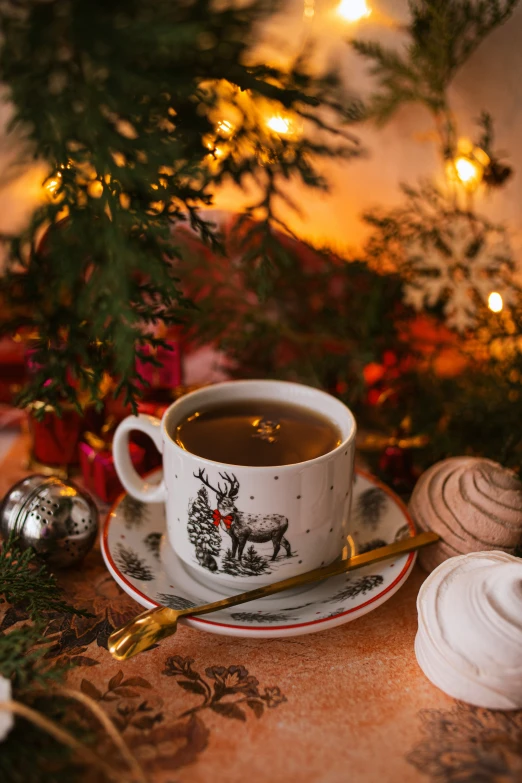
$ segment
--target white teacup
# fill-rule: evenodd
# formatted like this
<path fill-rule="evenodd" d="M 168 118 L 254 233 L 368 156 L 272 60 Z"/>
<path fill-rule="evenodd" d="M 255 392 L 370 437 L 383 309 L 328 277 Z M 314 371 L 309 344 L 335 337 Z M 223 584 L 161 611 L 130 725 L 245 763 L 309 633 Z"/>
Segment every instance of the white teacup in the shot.
<path fill-rule="evenodd" d="M 226 382 L 203 388 L 181 398 L 169 407 L 161 420 L 145 415 L 127 417 L 116 429 L 113 448 L 116 471 L 127 492 L 135 498 L 150 503 L 165 502 L 168 540 L 176 555 L 201 583 L 238 592 L 296 575 L 333 562 L 341 553 L 347 538 L 352 488 L 356 425 L 353 415 L 347 407 L 329 394 L 301 384 L 264 380 Z M 251 399 L 281 401 L 306 407 L 326 417 L 338 428 L 343 442 L 333 450 L 310 461 L 271 467 L 257 467 L 219 463 L 193 454 L 180 447 L 172 436 L 178 424 L 198 409 L 218 404 Z M 129 431 L 138 430 L 150 436 L 163 456 L 163 480 L 155 486 L 139 476 L 132 465 L 128 447 Z"/>

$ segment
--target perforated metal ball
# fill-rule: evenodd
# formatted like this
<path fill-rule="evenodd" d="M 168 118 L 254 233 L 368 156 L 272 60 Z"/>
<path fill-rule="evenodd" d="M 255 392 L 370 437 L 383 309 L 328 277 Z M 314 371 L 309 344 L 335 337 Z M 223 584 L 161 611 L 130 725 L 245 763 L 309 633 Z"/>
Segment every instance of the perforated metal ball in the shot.
<path fill-rule="evenodd" d="M 23 547 L 30 547 L 49 564 L 59 568 L 70 566 L 82 559 L 90 550 L 95 540 L 98 527 L 98 511 L 92 499 L 72 483 L 55 477 L 47 477 L 40 475 L 32 475 L 14 485 L 4 499 L 0 507 L 0 533 L 4 539 L 13 531 L 17 532 Z"/>

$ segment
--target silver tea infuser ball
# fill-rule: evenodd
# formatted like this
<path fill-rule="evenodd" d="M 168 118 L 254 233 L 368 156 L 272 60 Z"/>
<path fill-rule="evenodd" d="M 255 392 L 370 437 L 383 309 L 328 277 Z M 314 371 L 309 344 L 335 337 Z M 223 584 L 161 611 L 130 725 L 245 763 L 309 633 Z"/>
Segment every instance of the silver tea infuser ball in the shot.
<path fill-rule="evenodd" d="M 47 477 L 38 474 L 29 476 L 13 486 L 4 498 L 0 508 L 0 534 L 5 540 L 13 530 L 19 535 L 19 541 L 23 548 L 32 547 L 39 556 L 51 565 L 60 568 L 70 566 L 82 559 L 90 550 L 95 540 L 98 526 L 98 510 L 92 499 L 84 492 L 70 482 L 54 477 Z"/>

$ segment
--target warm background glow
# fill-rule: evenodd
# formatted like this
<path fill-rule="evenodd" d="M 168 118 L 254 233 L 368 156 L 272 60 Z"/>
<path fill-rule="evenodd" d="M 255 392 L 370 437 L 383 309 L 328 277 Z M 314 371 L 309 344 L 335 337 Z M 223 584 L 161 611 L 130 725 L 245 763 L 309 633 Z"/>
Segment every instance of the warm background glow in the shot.
<path fill-rule="evenodd" d="M 438 170 L 443 182 L 445 174 L 433 142 L 432 122 L 426 111 L 419 107 L 409 107 L 402 110 L 383 131 L 368 126 L 355 129 L 369 153 L 369 157 L 349 163 L 334 161 L 323 164 L 322 169 L 331 182 L 331 195 L 313 194 L 293 183 L 288 191 L 304 212 L 299 217 L 283 206 L 280 211 L 295 232 L 318 242 L 326 242 L 338 249 L 360 248 L 368 231 L 360 219 L 361 212 L 375 205 L 392 206 L 399 201 L 399 182 L 416 183 L 419 178 L 432 176 Z M 477 194 L 477 207 L 483 210 L 491 220 L 505 220 L 517 231 L 520 238 L 518 248 L 522 251 L 522 147 L 519 142 L 519 129 L 522 125 L 522 90 L 519 74 L 522 70 L 522 4 L 516 10 L 511 20 L 483 43 L 459 75 L 451 91 L 452 108 L 459 120 L 459 134 L 476 139 L 475 120 L 484 108 L 491 112 L 495 120 L 497 149 L 509 151 L 515 174 L 501 191 L 487 196 Z M 325 67 L 332 61 L 340 62 L 345 83 L 353 91 L 367 94 L 371 83 L 365 64 L 347 45 L 346 40 L 356 35 L 399 45 L 403 38 L 400 28 L 409 18 L 407 0 L 367 0 L 366 6 L 373 12 L 359 23 L 344 21 L 337 12 L 338 0 L 317 0 L 306 3 L 302 0 L 289 0 L 290 12 L 273 19 L 267 34 L 267 49 L 279 63 L 285 54 L 299 51 L 310 37 L 317 39 L 316 65 Z M 45 170 L 13 173 L 9 165 L 14 155 L 9 142 L 0 140 L 0 231 L 16 230 L 27 220 L 30 210 L 42 195 Z M 217 207 L 235 210 L 245 203 L 245 197 L 234 188 L 228 187 L 218 196 Z M 10 110 L 3 104 L 0 108 L 0 127 L 5 127 Z M 384 18 L 394 20 L 395 26 L 379 23 Z M 304 16 L 305 7 L 314 10 L 313 16 Z"/>
<path fill-rule="evenodd" d="M 327 242 L 339 249 L 360 248 L 369 231 L 359 216 L 374 205 L 392 206 L 400 202 L 399 182 L 416 184 L 420 178 L 430 177 L 439 171 L 440 183 L 446 183 L 446 174 L 434 143 L 432 119 L 422 107 L 409 106 L 401 110 L 387 127 L 379 130 L 369 126 L 357 127 L 355 131 L 369 151 L 369 157 L 347 163 L 335 161 L 324 163 L 322 169 L 331 181 L 331 195 L 315 194 L 293 184 L 289 192 L 304 212 L 300 218 L 283 206 L 280 211 L 295 232 L 318 242 Z M 476 120 L 482 109 L 487 108 L 495 118 L 496 148 L 507 151 L 515 174 L 501 190 L 486 196 L 480 191 L 475 204 L 492 220 L 505 221 L 519 236 L 514 238 L 515 252 L 522 251 L 522 151 L 518 130 L 522 123 L 522 88 L 518 74 L 522 69 L 522 4 L 509 21 L 482 44 L 459 74 L 450 92 L 452 106 L 459 121 L 459 134 L 477 140 Z M 408 0 L 366 0 L 373 13 L 360 25 L 342 21 L 336 11 L 340 3 L 316 0 L 314 19 L 303 19 L 303 0 L 294 0 L 294 14 L 275 19 L 269 30 L 270 48 L 278 62 L 293 43 L 295 51 L 302 47 L 308 36 L 317 36 L 316 63 L 325 66 L 334 59 L 340 62 L 346 87 L 367 95 L 372 81 L 364 62 L 351 51 L 345 40 L 355 35 L 398 45 L 405 39 L 399 28 L 409 19 Z M 231 210 L 244 201 L 233 188 L 228 188 L 220 194 L 219 206 Z M 395 25 L 377 23 L 383 19 L 394 20 Z"/>
<path fill-rule="evenodd" d="M 350 22 L 354 22 L 367 17 L 371 15 L 371 9 L 365 0 L 341 0 L 337 9 L 338 15 Z"/>

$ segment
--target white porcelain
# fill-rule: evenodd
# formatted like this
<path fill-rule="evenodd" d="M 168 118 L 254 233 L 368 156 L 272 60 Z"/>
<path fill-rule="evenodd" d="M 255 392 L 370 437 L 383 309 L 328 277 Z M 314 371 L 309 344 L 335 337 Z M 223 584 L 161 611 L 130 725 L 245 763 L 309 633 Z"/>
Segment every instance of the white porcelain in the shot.
<path fill-rule="evenodd" d="M 198 390 L 176 401 L 166 412 L 161 421 L 149 416 L 129 417 L 120 424 L 115 435 L 113 449 L 116 470 L 126 491 L 138 500 L 153 503 L 164 501 L 166 505 L 168 539 L 176 555 L 200 582 L 224 594 L 250 589 L 331 563 L 340 555 L 347 537 L 353 475 L 356 423 L 349 409 L 337 399 L 321 391 L 303 385 L 278 381 L 255 380 L 225 382 Z M 296 403 L 324 415 L 337 425 L 343 442 L 331 452 L 307 462 L 274 467 L 254 467 L 223 464 L 199 457 L 180 448 L 169 435 L 180 421 L 201 407 L 221 402 L 256 398 Z M 140 478 L 133 468 L 128 451 L 128 435 L 131 430 L 141 430 L 150 436 L 163 456 L 164 479 L 156 486 Z"/>
<path fill-rule="evenodd" d="M 405 582 L 415 562 L 415 552 L 352 573 L 332 578 L 295 593 L 288 592 L 211 614 L 181 621 L 194 628 L 222 635 L 246 638 L 278 638 L 318 632 L 349 622 L 373 610 L 389 599 Z M 147 608 L 163 605 L 175 608 L 194 606 L 214 599 L 215 589 L 201 584 L 173 552 L 166 538 L 166 519 L 164 503 L 145 504 L 126 495 L 117 502 L 105 521 L 101 541 L 102 553 L 108 569 L 118 584 L 141 605 Z M 386 487 L 373 478 L 357 471 L 354 482 L 351 526 L 354 532 L 345 542 L 350 554 L 369 550 L 414 534 L 414 527 L 402 502 Z M 151 484 L 160 480 L 159 472 L 150 478 Z M 281 578 L 287 571 L 280 570 Z"/>

